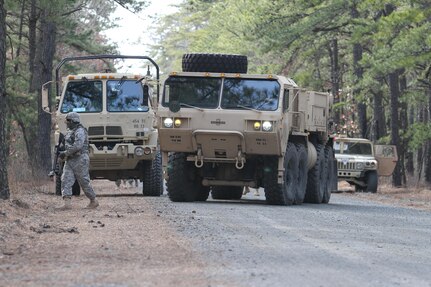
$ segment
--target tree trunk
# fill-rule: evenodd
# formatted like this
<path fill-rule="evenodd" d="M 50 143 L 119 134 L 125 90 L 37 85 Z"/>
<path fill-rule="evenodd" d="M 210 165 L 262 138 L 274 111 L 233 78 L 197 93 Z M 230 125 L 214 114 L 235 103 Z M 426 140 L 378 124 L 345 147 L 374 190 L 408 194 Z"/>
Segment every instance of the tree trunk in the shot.
<path fill-rule="evenodd" d="M 51 170 L 51 147 L 50 143 L 51 129 L 51 115 L 43 111 L 42 106 L 41 86 L 52 79 L 53 60 L 54 60 L 56 41 L 56 24 L 49 19 L 48 11 L 44 10 L 42 15 L 43 15 L 41 23 L 41 34 L 39 38 L 38 49 L 39 47 L 37 59 L 41 61 L 40 62 L 38 71 L 41 76 L 36 78 L 40 81 L 34 85 L 37 87 L 38 99 L 38 122 L 39 120 L 38 129 L 38 164 L 45 175 Z"/>
<path fill-rule="evenodd" d="M 36 54 L 36 35 L 37 23 L 36 0 L 31 0 L 31 3 L 29 21 L 28 25 L 29 27 L 29 36 L 28 34 L 29 42 L 29 63 L 30 79 L 30 83 L 34 82 L 33 81 L 34 69 L 34 61 Z"/>
<path fill-rule="evenodd" d="M 16 54 L 15 56 L 17 60 L 18 60 L 21 53 L 22 41 L 23 35 L 23 31 L 25 12 L 25 5 L 26 1 L 24 0 L 22 2 L 20 19 L 19 32 L 18 38 L 19 37 L 18 41 L 18 45 L 16 50 Z M 19 66 L 18 61 L 17 61 L 14 67 L 14 72 L 17 73 L 18 73 L 18 68 Z"/>
<path fill-rule="evenodd" d="M 339 91 L 340 85 L 340 77 L 339 73 L 340 73 L 339 69 L 338 56 L 339 51 L 338 50 L 338 43 L 337 39 L 333 39 L 329 45 L 328 46 L 329 53 L 331 61 L 331 92 L 333 96 L 333 101 L 334 105 L 338 104 L 340 101 L 340 95 Z M 334 123 L 337 127 L 340 123 L 340 112 L 337 108 L 333 113 L 333 117 Z"/>
<path fill-rule="evenodd" d="M 427 142 L 425 152 L 426 152 L 425 161 L 425 182 L 429 184 L 431 184 L 431 141 L 430 138 Z M 429 87 L 428 90 L 428 121 L 427 121 L 429 125 L 431 122 L 431 87 Z"/>
<path fill-rule="evenodd" d="M 6 127 L 7 112 L 6 105 L 5 72 L 6 68 L 6 22 L 5 24 L 6 13 L 4 9 L 4 0 L 0 0 L 0 199 L 9 199 L 10 195 L 8 180 L 7 165 L 7 160 L 8 156 L 7 149 L 8 144 L 7 140 Z"/>
<path fill-rule="evenodd" d="M 38 143 L 38 145 L 32 156 L 34 163 L 36 163 L 36 169 L 35 176 L 40 177 L 47 175 L 51 168 L 51 148 L 50 144 L 51 126 L 51 118 L 50 114 L 46 113 L 42 110 L 41 92 L 41 87 L 43 83 L 51 80 L 53 61 L 55 52 L 56 30 L 56 25 L 50 18 L 49 11 L 49 7 L 41 11 L 39 35 L 37 38 L 36 52 L 33 66 L 33 74 L 31 78 L 32 80 L 30 84 L 30 92 L 37 94 L 38 107 L 38 125 L 37 134 L 33 141 Z"/>
<path fill-rule="evenodd" d="M 410 151 L 406 152 L 406 170 L 409 176 L 412 177 L 414 176 L 414 155 L 413 151 L 409 150 Z M 414 124 L 414 108 L 412 107 L 410 107 L 408 114 L 408 123 L 410 126 Z"/>
<path fill-rule="evenodd" d="M 398 103 L 400 93 L 399 86 L 399 75 L 397 71 L 394 72 L 389 74 L 389 84 L 390 98 L 391 104 L 390 102 L 391 114 L 391 144 L 396 146 L 399 154 L 403 154 L 402 153 L 400 142 L 399 131 L 400 126 L 399 123 L 399 118 L 398 114 L 399 102 Z M 392 182 L 395 187 L 399 187 L 402 185 L 401 166 L 402 162 L 399 160 L 396 165 L 395 169 L 392 176 Z"/>
<path fill-rule="evenodd" d="M 386 136 L 387 131 L 386 130 L 385 115 L 385 111 L 383 105 L 383 92 L 384 91 L 380 90 L 378 91 L 373 93 L 373 116 L 374 120 L 372 130 L 373 130 L 371 139 L 375 142 L 376 142 L 382 137 Z"/>
<path fill-rule="evenodd" d="M 355 43 L 353 46 L 353 64 L 354 70 L 353 72 L 355 76 L 355 84 L 359 83 L 363 76 L 363 68 L 359 64 L 359 62 L 362 58 L 363 50 L 361 44 Z M 360 135 L 363 139 L 367 137 L 367 126 L 366 111 L 366 107 L 365 103 L 358 101 L 357 104 L 357 108 L 359 124 Z M 355 6 L 352 6 L 351 15 L 353 19 L 359 18 L 359 13 Z M 359 94 L 360 96 L 361 91 L 359 88 L 355 88 L 353 93 L 356 98 Z"/>

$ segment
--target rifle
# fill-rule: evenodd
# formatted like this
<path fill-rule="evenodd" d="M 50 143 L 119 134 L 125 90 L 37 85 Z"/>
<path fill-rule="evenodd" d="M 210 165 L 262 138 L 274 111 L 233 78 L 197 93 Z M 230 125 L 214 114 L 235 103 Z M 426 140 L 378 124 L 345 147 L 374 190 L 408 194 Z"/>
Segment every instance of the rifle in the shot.
<path fill-rule="evenodd" d="M 65 138 L 63 134 L 59 132 L 59 136 L 58 143 L 54 148 L 54 159 L 52 165 L 52 169 L 47 176 L 52 177 L 55 175 L 59 175 L 61 163 L 61 158 L 59 161 L 59 156 L 61 152 L 65 150 Z"/>

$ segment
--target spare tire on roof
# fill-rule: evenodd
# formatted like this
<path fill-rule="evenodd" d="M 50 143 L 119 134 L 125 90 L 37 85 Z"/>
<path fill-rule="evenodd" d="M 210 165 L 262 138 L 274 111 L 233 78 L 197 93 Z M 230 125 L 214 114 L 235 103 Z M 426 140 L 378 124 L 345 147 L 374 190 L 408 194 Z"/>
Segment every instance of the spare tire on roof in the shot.
<path fill-rule="evenodd" d="M 182 70 L 185 72 L 209 72 L 232 73 L 247 73 L 247 68 L 248 64 L 247 57 L 242 55 L 218 54 L 193 53 L 191 54 L 184 54 L 182 58 Z"/>

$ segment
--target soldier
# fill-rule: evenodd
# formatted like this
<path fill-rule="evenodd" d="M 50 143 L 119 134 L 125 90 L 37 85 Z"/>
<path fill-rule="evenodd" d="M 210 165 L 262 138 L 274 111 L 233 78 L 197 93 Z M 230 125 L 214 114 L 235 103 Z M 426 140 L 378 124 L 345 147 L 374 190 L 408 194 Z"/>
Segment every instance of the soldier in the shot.
<path fill-rule="evenodd" d="M 62 183 L 62 194 L 64 202 L 64 205 L 57 209 L 62 210 L 71 209 L 72 187 L 76 179 L 84 192 L 90 200 L 90 202 L 86 208 L 91 209 L 96 208 L 99 204 L 96 198 L 96 195 L 90 183 L 89 170 L 88 138 L 87 131 L 80 122 L 79 114 L 75 112 L 69 112 L 66 116 L 67 131 L 65 137 L 65 150 L 59 154 L 59 157 L 65 161 L 63 172 L 61 179 Z"/>

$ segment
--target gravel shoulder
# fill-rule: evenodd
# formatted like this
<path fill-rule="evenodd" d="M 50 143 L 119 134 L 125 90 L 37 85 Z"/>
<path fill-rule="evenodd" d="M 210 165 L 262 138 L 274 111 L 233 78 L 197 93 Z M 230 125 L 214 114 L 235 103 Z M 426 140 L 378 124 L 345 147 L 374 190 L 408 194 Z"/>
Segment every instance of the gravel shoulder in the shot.
<path fill-rule="evenodd" d="M 83 196 L 73 198 L 73 209 L 69 211 L 55 211 L 54 207 L 61 204 L 61 198 L 54 196 L 53 184 L 49 182 L 41 186 L 21 186 L 10 201 L 0 201 L 0 286 L 271 286 L 430 286 L 431 274 L 420 271 L 431 267 L 431 252 L 427 247 L 431 242 L 431 209 L 429 203 L 429 190 L 404 190 L 385 188 L 376 194 L 354 193 L 346 185 L 344 192 L 333 195 L 330 204 L 283 207 L 265 205 L 263 193 L 258 197 L 253 195 L 253 191 L 240 201 L 210 201 L 202 203 L 171 203 L 167 197 L 142 197 L 138 188 L 116 190 L 114 182 L 92 181 L 99 198 L 100 207 L 95 210 L 84 210 L 88 200 Z"/>

